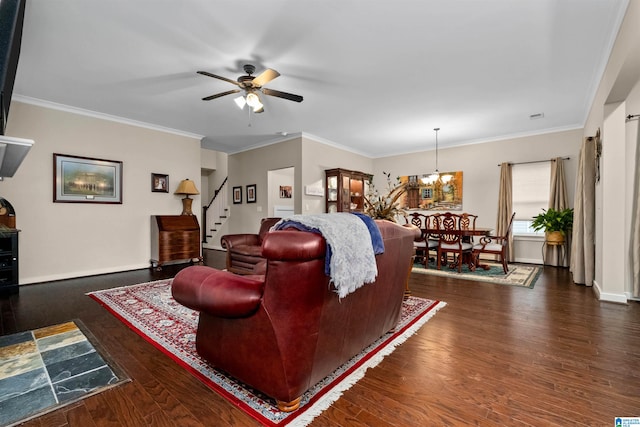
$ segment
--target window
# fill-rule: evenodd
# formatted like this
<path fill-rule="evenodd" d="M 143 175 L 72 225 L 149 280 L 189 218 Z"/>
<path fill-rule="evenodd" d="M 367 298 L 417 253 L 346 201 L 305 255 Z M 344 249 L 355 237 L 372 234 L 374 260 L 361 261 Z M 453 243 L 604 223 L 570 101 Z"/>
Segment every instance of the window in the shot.
<path fill-rule="evenodd" d="M 540 213 L 543 209 L 547 209 L 549 204 L 550 186 L 550 171 L 551 165 L 549 161 L 524 164 L 513 165 L 512 170 L 512 202 L 513 210 L 516 214 L 514 219 L 513 230 L 513 235 L 543 235 L 543 231 L 536 232 L 531 229 L 531 224 L 534 216 Z"/>

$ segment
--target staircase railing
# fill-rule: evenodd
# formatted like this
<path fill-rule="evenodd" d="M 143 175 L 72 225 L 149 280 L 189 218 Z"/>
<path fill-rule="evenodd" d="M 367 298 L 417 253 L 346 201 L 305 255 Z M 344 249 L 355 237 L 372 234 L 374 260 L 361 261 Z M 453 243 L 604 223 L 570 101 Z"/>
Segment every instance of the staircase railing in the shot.
<path fill-rule="evenodd" d="M 202 243 L 207 243 L 207 237 L 214 237 L 208 233 L 211 231 L 217 230 L 217 226 L 222 225 L 222 221 L 228 217 L 228 208 L 227 204 L 228 200 L 227 188 L 226 184 L 228 179 L 226 176 L 224 180 L 217 190 L 215 190 L 214 195 L 209 203 L 205 206 L 203 206 L 203 221 Z"/>

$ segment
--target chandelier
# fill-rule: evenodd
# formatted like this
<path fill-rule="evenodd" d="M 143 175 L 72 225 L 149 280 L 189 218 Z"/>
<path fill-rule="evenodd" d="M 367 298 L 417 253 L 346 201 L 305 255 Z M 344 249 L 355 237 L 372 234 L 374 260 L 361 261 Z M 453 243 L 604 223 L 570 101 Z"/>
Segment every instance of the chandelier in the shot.
<path fill-rule="evenodd" d="M 449 182 L 454 176 L 448 174 L 440 175 L 438 168 L 438 132 L 441 128 L 434 128 L 435 133 L 436 148 L 435 152 L 436 158 L 436 167 L 433 173 L 429 175 L 425 175 L 420 179 L 423 183 L 428 185 L 432 185 L 439 181 L 440 182 L 445 184 Z"/>

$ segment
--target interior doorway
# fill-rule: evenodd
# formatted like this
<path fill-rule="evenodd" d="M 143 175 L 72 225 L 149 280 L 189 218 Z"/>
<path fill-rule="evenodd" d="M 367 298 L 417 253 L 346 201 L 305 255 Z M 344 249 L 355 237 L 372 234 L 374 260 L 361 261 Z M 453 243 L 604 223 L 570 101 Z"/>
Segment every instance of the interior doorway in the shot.
<path fill-rule="evenodd" d="M 294 182 L 295 167 L 290 167 L 268 171 L 268 215 L 272 217 L 286 217 L 294 214 L 295 205 Z"/>

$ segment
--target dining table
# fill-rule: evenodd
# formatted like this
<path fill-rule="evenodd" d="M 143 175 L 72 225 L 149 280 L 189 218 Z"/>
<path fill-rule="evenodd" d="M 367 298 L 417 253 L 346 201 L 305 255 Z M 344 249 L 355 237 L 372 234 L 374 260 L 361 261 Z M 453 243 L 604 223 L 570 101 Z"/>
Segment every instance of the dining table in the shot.
<path fill-rule="evenodd" d="M 423 236 L 436 236 L 440 234 L 461 235 L 464 240 L 472 243 L 472 238 L 477 236 L 480 237 L 490 235 L 494 228 L 480 227 L 473 227 L 475 228 L 462 229 L 444 230 L 436 228 L 431 228 L 423 229 Z M 470 270 L 474 272 L 476 268 L 481 268 L 485 270 L 489 270 L 490 266 L 486 264 L 475 264 L 475 261 L 470 253 L 465 253 L 463 256 L 462 263 L 468 265 Z M 454 268 L 457 263 L 451 263 L 448 268 Z"/>

